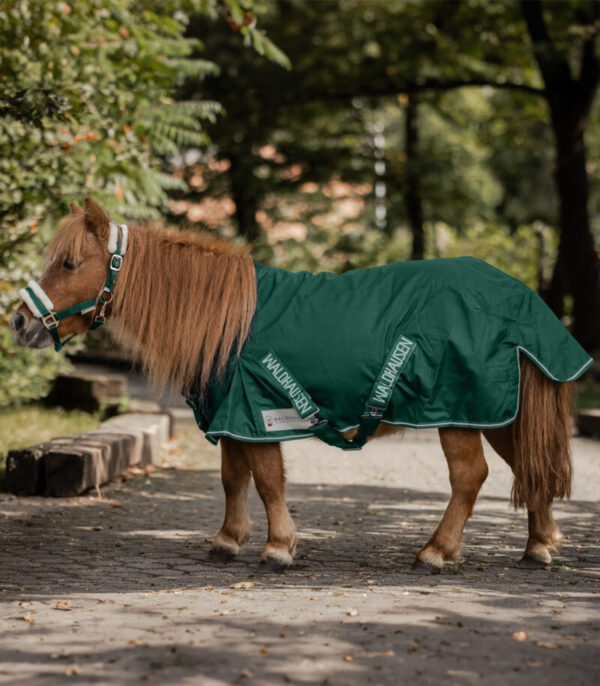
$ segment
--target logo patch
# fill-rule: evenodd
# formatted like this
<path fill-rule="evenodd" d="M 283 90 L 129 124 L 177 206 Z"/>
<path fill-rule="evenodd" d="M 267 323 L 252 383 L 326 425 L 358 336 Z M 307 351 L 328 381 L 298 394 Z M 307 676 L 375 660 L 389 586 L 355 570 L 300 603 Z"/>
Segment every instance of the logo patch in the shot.
<path fill-rule="evenodd" d="M 302 419 L 298 414 L 294 408 L 283 408 L 281 409 L 265 410 L 261 410 L 264 425 L 267 432 L 273 432 L 287 430 L 310 429 L 314 422 L 312 418 Z"/>

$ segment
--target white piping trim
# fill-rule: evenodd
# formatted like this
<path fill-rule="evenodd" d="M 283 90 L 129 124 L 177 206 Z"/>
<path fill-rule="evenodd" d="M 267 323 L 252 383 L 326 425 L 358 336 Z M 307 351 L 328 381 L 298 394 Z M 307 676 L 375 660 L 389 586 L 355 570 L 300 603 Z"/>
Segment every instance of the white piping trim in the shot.
<path fill-rule="evenodd" d="M 540 369 L 544 373 L 553 380 L 564 383 L 577 379 L 594 362 L 592 357 L 574 374 L 564 381 L 552 375 L 549 371 L 532 353 L 522 346 L 516 345 L 515 349 L 517 361 L 518 375 L 516 410 L 512 417 L 499 423 L 485 424 L 445 421 L 436 423 L 418 424 L 400 421 L 382 420 L 381 423 L 396 426 L 404 426 L 417 429 L 424 428 L 439 428 L 451 426 L 485 429 L 490 428 L 500 428 L 513 423 L 518 415 L 520 404 L 521 376 L 520 355 L 522 350 Z M 301 435 L 294 435 L 274 437 L 251 437 L 237 435 L 227 431 L 211 431 L 205 432 L 205 436 L 221 436 L 226 435 L 250 442 L 277 442 L 283 440 L 296 440 L 315 436 L 312 432 Z M 338 429 L 334 429 L 341 433 L 353 429 L 358 428 L 359 424 Z"/>
<path fill-rule="evenodd" d="M 109 253 L 114 254 L 117 248 L 118 239 L 119 235 L 119 230 L 118 226 L 114 221 L 110 221 L 109 224 L 110 229 L 110 233 L 107 247 Z"/>
<path fill-rule="evenodd" d="M 50 298 L 44 291 L 40 285 L 31 278 L 28 282 L 28 286 L 36 295 L 42 302 L 49 311 L 54 311 L 54 305 Z"/>
<path fill-rule="evenodd" d="M 35 318 L 41 318 L 42 316 L 38 309 L 35 305 L 29 293 L 23 288 L 19 290 L 19 294 L 21 298 L 25 303 L 32 313 Z"/>
<path fill-rule="evenodd" d="M 211 431 L 205 432 L 205 436 L 216 436 L 220 437 L 226 435 L 235 438 L 250 442 L 278 442 L 282 440 L 298 440 L 314 436 L 314 433 L 308 433 L 304 435 L 291 435 L 275 437 L 251 437 L 238 435 L 225 430 L 221 431 Z"/>
<path fill-rule="evenodd" d="M 572 376 L 568 378 L 563 380 L 559 379 L 552 374 L 532 353 L 525 348 L 521 346 L 516 346 L 518 349 L 523 351 L 550 379 L 560 382 L 565 383 L 576 379 L 582 374 L 585 369 L 593 363 L 593 358 L 591 358 L 576 372 Z"/>
<path fill-rule="evenodd" d="M 82 310 L 81 310 L 80 314 L 86 314 L 95 310 L 96 309 L 96 305 L 94 305 Z"/>

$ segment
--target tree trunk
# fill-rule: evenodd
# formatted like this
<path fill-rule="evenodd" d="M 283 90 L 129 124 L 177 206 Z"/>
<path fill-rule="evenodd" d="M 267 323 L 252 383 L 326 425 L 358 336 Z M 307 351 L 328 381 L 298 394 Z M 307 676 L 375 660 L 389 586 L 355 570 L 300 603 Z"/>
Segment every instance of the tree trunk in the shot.
<path fill-rule="evenodd" d="M 593 25 L 600 19 L 600 5 L 590 3 L 589 34 L 584 41 L 577 76 L 572 76 L 572 66 L 565 55 L 558 50 L 552 39 L 545 21 L 541 0 L 521 0 L 521 8 L 533 45 L 534 54 L 545 85 L 545 93 L 550 109 L 552 126 L 556 142 L 556 183 L 559 200 L 559 216 L 560 238 L 558 256 L 548 296 L 549 303 L 559 315 L 564 313 L 564 294 L 572 294 L 574 320 L 573 333 L 582 345 L 590 350 L 600 348 L 600 261 L 596 252 L 588 212 L 589 189 L 586 168 L 586 155 L 584 137 L 588 117 L 600 80 L 600 61 L 596 55 L 595 47 L 597 32 Z"/>
<path fill-rule="evenodd" d="M 405 127 L 406 180 L 404 197 L 408 219 L 412 234 L 412 241 L 411 260 L 424 259 L 425 247 L 425 238 L 423 222 L 423 210 L 420 192 L 419 175 L 419 157 L 418 116 L 416 96 L 409 93 L 406 110 Z"/>
<path fill-rule="evenodd" d="M 550 291 L 550 305 L 562 315 L 565 288 L 572 295 L 574 304 L 573 309 L 574 321 L 573 334 L 585 348 L 594 349 L 600 347 L 600 265 L 591 231 L 588 208 L 589 188 L 586 167 L 586 154 L 582 126 L 577 122 L 570 122 L 571 116 L 563 116 L 555 111 L 552 118 L 557 145 L 556 176 L 559 204 L 560 241 L 557 261 Z M 573 102 L 561 106 L 572 108 Z"/>
<path fill-rule="evenodd" d="M 260 234 L 260 228 L 256 220 L 256 213 L 259 208 L 256 193 L 253 191 L 251 182 L 252 174 L 252 170 L 247 168 L 237 157 L 230 157 L 231 166 L 229 171 L 230 183 L 232 198 L 235 204 L 235 214 L 239 235 L 243 236 L 249 243 L 253 243 L 257 239 Z"/>

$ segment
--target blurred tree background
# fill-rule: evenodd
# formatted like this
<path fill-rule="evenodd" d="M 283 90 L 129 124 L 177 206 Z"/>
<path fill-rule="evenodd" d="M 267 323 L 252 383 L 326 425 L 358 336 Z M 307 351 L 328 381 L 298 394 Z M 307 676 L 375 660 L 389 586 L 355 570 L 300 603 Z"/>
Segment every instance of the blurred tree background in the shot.
<path fill-rule="evenodd" d="M 257 2 L 231 0 L 28 2 L 7 2 L 0 9 L 1 45 L 0 158 L 0 298 L 7 313 L 14 303 L 15 287 L 36 264 L 39 248 L 70 202 L 92 194 L 119 220 L 164 215 L 169 222 L 206 229 L 235 240 L 252 242 L 256 259 L 288 268 L 337 271 L 400 260 L 471 254 L 490 262 L 537 288 L 590 351 L 600 349 L 600 271 L 597 245 L 600 238 L 600 108 L 598 104 L 600 4 L 591 0 L 504 2 L 485 0 L 276 0 Z M 23 383 L 28 365 L 41 365 L 50 377 L 54 372 L 42 356 L 13 348 L 7 329 L 1 329 L 0 371 Z M 0 398 L 0 404 L 43 392 L 15 388 Z"/>
<path fill-rule="evenodd" d="M 8 0 L 0 6 L 0 244 L 0 306 L 4 314 L 0 331 L 0 406 L 44 396 L 53 377 L 65 366 L 65 358 L 51 350 L 33 351 L 14 346 L 8 325 L 10 314 L 18 301 L 17 290 L 31 274 L 41 271 L 41 251 L 60 218 L 68 213 L 68 203 L 93 195 L 117 221 L 162 217 L 171 191 L 185 191 L 187 184 L 172 174 L 169 157 L 191 147 L 205 147 L 210 140 L 205 127 L 223 111 L 219 103 L 201 96 L 186 101 L 173 95 L 188 77 L 199 83 L 209 74 L 218 75 L 218 64 L 202 56 L 203 46 L 198 39 L 184 35 L 191 13 L 225 23 L 224 7 L 216 0 L 82 0 L 76 3 L 53 0 Z M 287 61 L 256 27 L 248 27 L 244 37 L 258 49 L 287 65 Z M 227 0 L 228 16 L 245 14 L 236 0 Z"/>

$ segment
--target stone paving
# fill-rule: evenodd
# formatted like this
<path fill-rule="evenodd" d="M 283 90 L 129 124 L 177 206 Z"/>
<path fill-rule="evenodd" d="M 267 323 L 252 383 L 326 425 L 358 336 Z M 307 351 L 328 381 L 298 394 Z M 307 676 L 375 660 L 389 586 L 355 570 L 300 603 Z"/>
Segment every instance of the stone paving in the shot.
<path fill-rule="evenodd" d="M 61 684 L 317 684 L 335 686 L 355 684 L 542 684 L 597 685 L 600 662 L 600 552 L 598 547 L 600 443 L 575 439 L 575 498 L 556 507 L 556 516 L 569 540 L 549 570 L 527 571 L 516 567 L 526 539 L 526 516 L 509 508 L 510 473 L 487 447 L 490 474 L 466 531 L 462 563 L 437 577 L 421 577 L 409 573 L 413 556 L 435 527 L 448 499 L 447 472 L 435 432 L 407 432 L 400 438 L 380 439 L 359 453 L 344 453 L 310 440 L 286 444 L 290 506 L 301 538 L 296 564 L 283 575 L 264 574 L 257 565 L 267 528 L 260 500 L 252 493 L 253 536 L 237 561 L 224 566 L 208 561 L 209 539 L 219 528 L 223 509 L 218 454 L 191 425 L 181 424 L 162 468 L 83 497 L 63 499 L 0 497 L 0 632 L 0 684 L 31 686 Z"/>

